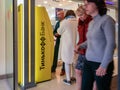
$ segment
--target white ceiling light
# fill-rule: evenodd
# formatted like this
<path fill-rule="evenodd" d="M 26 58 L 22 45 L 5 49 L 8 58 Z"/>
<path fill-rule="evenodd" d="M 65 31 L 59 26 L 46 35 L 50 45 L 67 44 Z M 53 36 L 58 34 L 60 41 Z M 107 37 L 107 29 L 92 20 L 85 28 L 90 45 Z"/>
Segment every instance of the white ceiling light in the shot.
<path fill-rule="evenodd" d="M 45 1 L 42 3 L 46 4 L 49 2 Z"/>
<path fill-rule="evenodd" d="M 52 9 L 55 9 L 55 7 L 52 7 Z"/>
<path fill-rule="evenodd" d="M 39 4 L 40 5 L 36 5 L 39 7 L 43 6 Z"/>
<path fill-rule="evenodd" d="M 59 4 L 59 6 L 62 6 L 62 4 Z"/>
<path fill-rule="evenodd" d="M 73 1 L 69 0 L 68 2 L 72 2 Z"/>

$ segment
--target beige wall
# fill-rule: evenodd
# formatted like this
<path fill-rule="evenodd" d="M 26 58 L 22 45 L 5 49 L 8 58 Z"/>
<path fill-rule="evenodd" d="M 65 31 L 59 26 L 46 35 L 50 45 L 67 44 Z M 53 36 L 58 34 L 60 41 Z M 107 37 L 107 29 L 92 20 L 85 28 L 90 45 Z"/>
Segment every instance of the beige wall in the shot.
<path fill-rule="evenodd" d="M 0 0 L 0 75 L 4 75 L 5 73 L 5 0 Z"/>

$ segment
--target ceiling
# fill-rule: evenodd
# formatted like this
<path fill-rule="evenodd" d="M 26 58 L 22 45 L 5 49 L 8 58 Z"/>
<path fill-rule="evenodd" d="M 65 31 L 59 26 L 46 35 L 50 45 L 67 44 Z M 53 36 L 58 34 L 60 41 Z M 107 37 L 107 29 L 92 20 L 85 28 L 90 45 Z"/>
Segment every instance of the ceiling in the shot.
<path fill-rule="evenodd" d="M 55 17 L 55 13 L 54 15 L 55 11 L 55 8 L 71 9 L 76 10 L 79 4 L 83 4 L 83 0 L 35 0 L 35 5 L 38 6 L 45 6 L 47 10 L 50 17 L 50 19 L 54 19 Z M 115 8 L 119 5 L 117 5 L 117 0 L 105 0 L 109 2 L 114 2 L 114 5 L 106 5 L 110 8 L 111 6 L 111 8 Z"/>
<path fill-rule="evenodd" d="M 45 6 L 47 8 L 52 8 L 50 7 L 55 8 L 57 7 L 58 8 L 73 9 L 76 9 L 78 5 L 78 4 L 83 3 L 83 0 L 35 0 L 35 4 L 38 5 Z M 118 5 L 117 4 L 117 0 L 106 0 L 106 1 L 111 3 L 112 1 L 114 4 L 115 5 L 110 5 L 110 4 L 107 6 L 117 7 Z"/>
<path fill-rule="evenodd" d="M 76 9 L 76 8 L 80 2 L 76 2 L 71 0 L 35 0 L 35 5 L 41 6 L 45 6 L 45 7 L 50 9 L 51 8 L 58 8 L 71 9 Z M 79 0 L 77 0 L 77 1 L 78 1 Z"/>
<path fill-rule="evenodd" d="M 84 2 L 81 2 L 84 0 L 35 0 L 35 5 L 40 6 L 44 6 L 48 9 L 52 9 L 50 8 L 54 9 L 52 8 L 58 8 L 71 9 L 75 9 L 79 6 L 77 5 Z M 118 7 L 118 5 L 117 0 L 107 0 L 105 1 L 114 2 L 114 5 L 109 5 L 107 6 L 114 7 Z M 22 4 L 23 0 L 17 0 L 19 5 L 21 2 Z"/>

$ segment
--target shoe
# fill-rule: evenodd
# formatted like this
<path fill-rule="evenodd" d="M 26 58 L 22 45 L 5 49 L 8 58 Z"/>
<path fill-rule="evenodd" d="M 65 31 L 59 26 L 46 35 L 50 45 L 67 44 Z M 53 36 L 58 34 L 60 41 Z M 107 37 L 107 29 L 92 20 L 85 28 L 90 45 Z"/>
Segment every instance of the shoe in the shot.
<path fill-rule="evenodd" d="M 72 77 L 70 78 L 72 82 L 76 82 L 76 78 L 74 77 Z"/>
<path fill-rule="evenodd" d="M 65 78 L 63 81 L 66 85 L 71 85 L 71 81 L 67 81 Z"/>
<path fill-rule="evenodd" d="M 65 71 L 61 71 L 60 76 L 61 76 L 65 75 Z"/>

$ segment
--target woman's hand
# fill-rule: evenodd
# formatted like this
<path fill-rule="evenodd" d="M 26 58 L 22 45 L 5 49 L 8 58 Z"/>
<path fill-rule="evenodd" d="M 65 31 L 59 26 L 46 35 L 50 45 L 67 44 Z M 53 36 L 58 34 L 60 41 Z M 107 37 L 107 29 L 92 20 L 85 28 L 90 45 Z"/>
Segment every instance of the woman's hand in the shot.
<path fill-rule="evenodd" d="M 79 49 L 79 45 L 76 45 L 74 51 L 76 53 L 78 53 Z"/>
<path fill-rule="evenodd" d="M 61 36 L 57 33 L 55 33 L 54 35 L 55 37 L 59 37 Z"/>
<path fill-rule="evenodd" d="M 98 76 L 102 76 L 101 77 L 105 75 L 106 73 L 106 68 L 102 68 L 101 65 L 96 71 L 96 75 Z"/>

